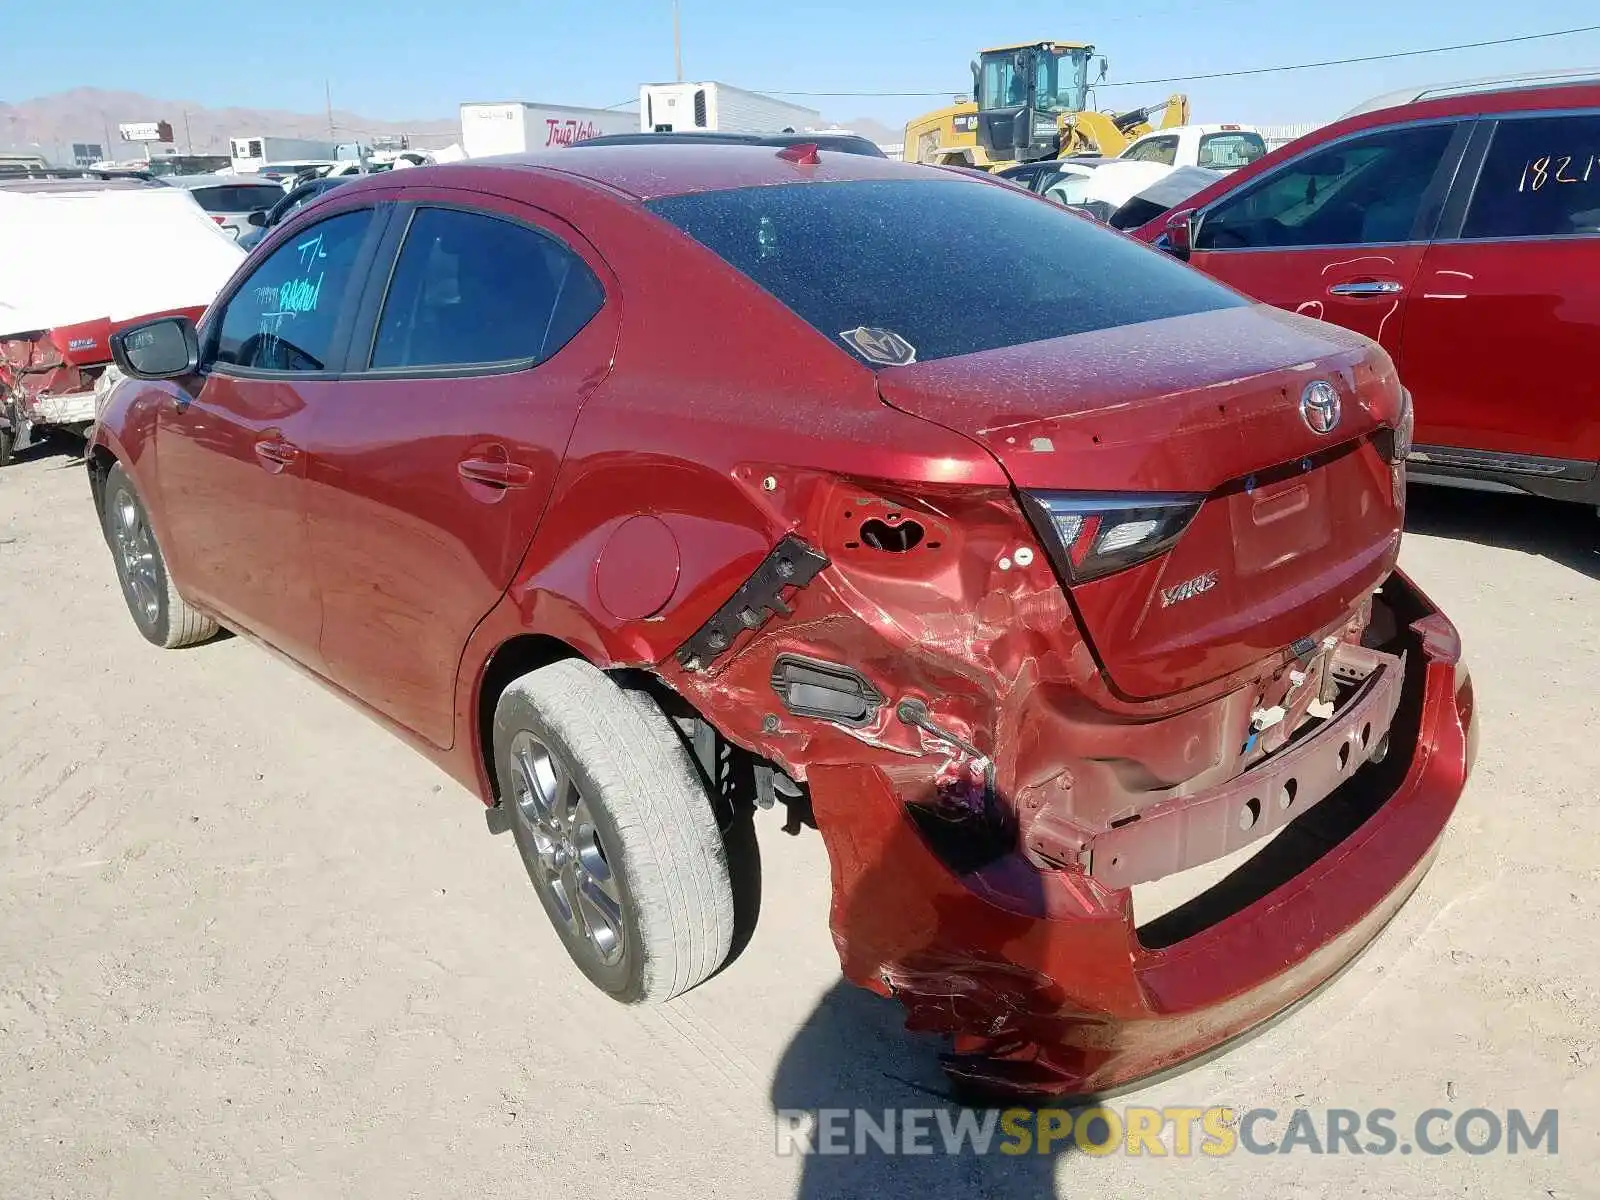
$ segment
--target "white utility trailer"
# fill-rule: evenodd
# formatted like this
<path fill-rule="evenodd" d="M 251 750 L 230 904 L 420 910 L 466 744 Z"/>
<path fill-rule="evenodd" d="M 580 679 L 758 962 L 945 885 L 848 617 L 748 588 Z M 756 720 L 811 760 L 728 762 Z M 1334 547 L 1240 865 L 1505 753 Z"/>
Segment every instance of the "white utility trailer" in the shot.
<path fill-rule="evenodd" d="M 742 133 L 773 133 L 816 129 L 826 124 L 820 112 L 769 96 L 716 82 L 646 84 L 641 86 L 638 130 L 642 132 L 673 132 L 698 129 Z"/>

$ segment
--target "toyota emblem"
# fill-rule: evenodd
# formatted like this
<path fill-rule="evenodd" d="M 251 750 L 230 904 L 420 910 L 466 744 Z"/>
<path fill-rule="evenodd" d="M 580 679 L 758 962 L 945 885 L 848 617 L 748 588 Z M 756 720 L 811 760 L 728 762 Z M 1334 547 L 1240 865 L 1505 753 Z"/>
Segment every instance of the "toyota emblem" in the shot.
<path fill-rule="evenodd" d="M 1307 426 L 1316 434 L 1325 435 L 1331 432 L 1338 426 L 1341 416 L 1341 402 L 1337 391 L 1329 382 L 1319 380 L 1306 385 L 1300 400 L 1300 413 Z"/>

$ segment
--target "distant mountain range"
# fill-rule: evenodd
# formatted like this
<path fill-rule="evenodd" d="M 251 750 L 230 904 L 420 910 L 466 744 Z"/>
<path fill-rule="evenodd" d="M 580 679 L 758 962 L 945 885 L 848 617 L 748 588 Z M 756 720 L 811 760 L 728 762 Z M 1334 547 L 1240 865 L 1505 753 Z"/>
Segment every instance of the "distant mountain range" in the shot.
<path fill-rule="evenodd" d="M 100 144 L 106 157 L 118 159 L 142 157 L 141 147 L 118 140 L 118 124 L 166 120 L 172 127 L 179 152 L 226 153 L 230 137 L 261 134 L 328 139 L 331 116 L 263 109 L 211 108 L 189 101 L 156 98 L 136 93 L 79 88 L 14 104 L 0 101 L 0 151 L 34 151 L 59 164 L 71 163 L 73 143 Z M 377 135 L 406 134 L 415 147 L 438 148 L 459 140 L 459 124 L 457 116 L 384 121 L 335 108 L 331 115 L 334 141 L 366 141 Z M 901 132 L 868 117 L 839 123 L 879 143 L 899 143 Z"/>

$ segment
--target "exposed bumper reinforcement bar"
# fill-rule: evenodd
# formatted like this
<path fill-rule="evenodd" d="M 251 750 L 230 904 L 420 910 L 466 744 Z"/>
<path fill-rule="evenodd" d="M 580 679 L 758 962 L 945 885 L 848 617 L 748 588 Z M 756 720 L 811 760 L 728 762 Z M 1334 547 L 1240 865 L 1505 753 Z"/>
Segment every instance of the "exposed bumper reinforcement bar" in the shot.
<path fill-rule="evenodd" d="M 1338 648 L 1330 665 L 1335 677 L 1361 681 L 1358 692 L 1315 733 L 1261 761 L 1246 773 L 1210 792 L 1168 801 L 1146 810 L 1133 820 L 1096 836 L 1083 851 L 1080 862 L 1096 881 L 1113 889 L 1157 879 L 1224 857 L 1272 833 L 1315 806 L 1382 749 L 1401 697 L 1404 659 L 1349 644 Z"/>

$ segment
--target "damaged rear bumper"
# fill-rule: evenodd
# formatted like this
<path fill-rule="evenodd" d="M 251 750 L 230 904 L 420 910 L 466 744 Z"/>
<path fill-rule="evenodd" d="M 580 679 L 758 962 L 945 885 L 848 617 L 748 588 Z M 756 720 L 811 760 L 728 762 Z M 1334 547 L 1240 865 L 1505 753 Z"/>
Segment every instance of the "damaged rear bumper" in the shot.
<path fill-rule="evenodd" d="M 909 1027 L 953 1036 L 952 1075 L 983 1087 L 1038 1097 L 1100 1094 L 1169 1069 L 1218 1047 L 1308 996 L 1356 955 L 1397 911 L 1424 875 L 1470 770 L 1476 728 L 1470 689 L 1452 627 L 1410 581 L 1397 571 L 1385 586 L 1385 598 L 1403 618 L 1400 650 L 1372 672 L 1359 698 L 1303 748 L 1321 755 L 1370 726 L 1390 730 L 1387 756 L 1378 763 L 1374 733 L 1360 758 L 1338 772 L 1296 761 L 1294 744 L 1221 790 L 1100 835 L 1086 864 L 1043 869 L 1019 848 L 965 872 L 932 848 L 882 770 L 854 763 L 817 767 L 810 777 L 816 819 L 828 846 L 834 875 L 833 931 L 847 978 L 904 1003 Z M 1233 876 L 1151 927 L 1136 927 L 1128 883 L 1227 852 L 1242 800 L 1271 798 L 1243 795 L 1297 769 L 1306 775 L 1305 808 L 1282 810 L 1279 836 Z M 1106 852 L 1131 854 L 1140 868 L 1120 875 L 1102 862 Z M 1321 796 L 1317 779 L 1336 776 Z"/>
<path fill-rule="evenodd" d="M 1200 796 L 1179 799 L 1151 808 L 1094 838 L 1079 856 L 1082 865 L 1099 884 L 1115 889 L 1157 879 L 1224 857 L 1274 832 L 1319 804 L 1374 756 L 1386 754 L 1389 729 L 1401 697 L 1405 661 L 1358 646 L 1341 645 L 1333 657 L 1333 673 L 1362 681 L 1360 693 L 1311 736 L 1274 754 L 1235 779 Z"/>

